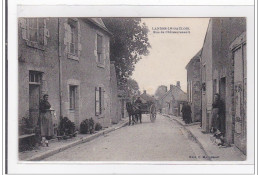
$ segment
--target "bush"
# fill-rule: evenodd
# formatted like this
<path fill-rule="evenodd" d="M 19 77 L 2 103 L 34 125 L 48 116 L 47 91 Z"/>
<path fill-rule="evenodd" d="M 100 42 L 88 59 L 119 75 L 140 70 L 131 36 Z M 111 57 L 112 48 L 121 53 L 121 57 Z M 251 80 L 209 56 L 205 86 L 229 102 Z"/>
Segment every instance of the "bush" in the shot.
<path fill-rule="evenodd" d="M 100 123 L 96 123 L 95 127 L 95 131 L 98 131 L 102 129 L 102 127 Z"/>
<path fill-rule="evenodd" d="M 91 135 L 94 131 L 94 121 L 91 117 L 90 119 L 87 119 L 81 122 L 80 127 L 80 133 L 85 134 L 90 133 Z"/>
<path fill-rule="evenodd" d="M 75 131 L 75 124 L 72 122 L 66 117 L 65 117 L 61 119 L 59 129 L 59 134 L 60 136 L 64 136 L 64 135 L 66 136 L 73 135 Z"/>

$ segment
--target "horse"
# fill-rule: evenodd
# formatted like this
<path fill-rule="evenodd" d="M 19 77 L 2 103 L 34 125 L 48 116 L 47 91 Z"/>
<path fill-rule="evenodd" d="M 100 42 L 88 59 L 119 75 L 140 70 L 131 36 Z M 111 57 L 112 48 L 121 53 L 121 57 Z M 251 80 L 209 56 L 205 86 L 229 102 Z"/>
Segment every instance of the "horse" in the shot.
<path fill-rule="evenodd" d="M 128 113 L 129 117 L 129 125 L 130 125 L 132 124 L 130 123 L 135 124 L 138 122 L 138 118 L 139 119 L 141 123 L 141 119 L 140 115 L 141 116 L 140 114 L 141 110 L 135 105 L 131 104 L 131 102 L 127 102 L 126 105 L 126 109 Z"/>

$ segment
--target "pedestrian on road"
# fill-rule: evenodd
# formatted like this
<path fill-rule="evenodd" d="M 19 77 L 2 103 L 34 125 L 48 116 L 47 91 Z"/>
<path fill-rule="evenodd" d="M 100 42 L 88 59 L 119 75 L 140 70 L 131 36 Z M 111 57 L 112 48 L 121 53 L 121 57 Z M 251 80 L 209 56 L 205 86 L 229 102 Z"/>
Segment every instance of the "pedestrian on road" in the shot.
<path fill-rule="evenodd" d="M 128 112 L 129 120 L 129 124 L 130 126 L 132 122 L 133 125 L 135 122 L 134 113 L 132 104 L 130 100 L 127 100 L 126 107 L 127 112 Z"/>
<path fill-rule="evenodd" d="M 219 130 L 223 135 L 225 131 L 225 121 L 224 117 L 225 113 L 225 109 L 223 101 L 220 98 L 220 96 L 217 92 L 214 96 L 214 101 L 212 105 L 212 126 L 211 131 L 212 133 L 216 133 Z"/>
<path fill-rule="evenodd" d="M 140 96 L 138 96 L 136 102 L 135 100 L 135 105 L 137 108 L 137 112 L 136 110 L 137 116 L 139 116 L 140 123 L 142 123 L 142 117 L 141 108 L 142 102 L 140 98 Z M 138 119 L 137 120 L 138 122 Z"/>
<path fill-rule="evenodd" d="M 183 117 L 185 124 L 187 124 L 191 123 L 191 113 L 192 113 L 190 105 L 189 106 L 188 102 L 185 102 L 182 108 L 182 111 L 181 111 L 183 115 Z"/>

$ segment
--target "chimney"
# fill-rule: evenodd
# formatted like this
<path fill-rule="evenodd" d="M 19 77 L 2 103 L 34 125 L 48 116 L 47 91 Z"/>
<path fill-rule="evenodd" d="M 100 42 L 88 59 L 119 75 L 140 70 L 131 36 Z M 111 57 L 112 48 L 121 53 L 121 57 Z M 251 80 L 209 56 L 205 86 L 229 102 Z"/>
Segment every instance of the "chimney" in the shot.
<path fill-rule="evenodd" d="M 180 88 L 181 88 L 180 83 L 180 81 L 177 81 L 176 86 Z"/>
<path fill-rule="evenodd" d="M 172 90 L 174 85 L 170 84 L 170 90 Z"/>
<path fill-rule="evenodd" d="M 146 94 L 146 90 L 144 90 L 143 93 Z"/>
<path fill-rule="evenodd" d="M 161 88 L 164 92 L 165 94 L 167 91 L 167 86 L 163 85 L 162 87 L 161 85 Z"/>

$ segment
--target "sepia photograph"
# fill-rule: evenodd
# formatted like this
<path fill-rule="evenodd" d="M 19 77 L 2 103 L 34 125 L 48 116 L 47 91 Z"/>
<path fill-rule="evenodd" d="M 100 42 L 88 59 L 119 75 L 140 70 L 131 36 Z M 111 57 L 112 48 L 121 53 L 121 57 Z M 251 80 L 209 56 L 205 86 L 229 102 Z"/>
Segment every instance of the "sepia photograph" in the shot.
<path fill-rule="evenodd" d="M 247 161 L 247 155 L 247 17 L 156 17 L 32 17 L 17 17 L 17 32 L 18 52 L 18 119 L 17 126 L 18 134 L 18 151 L 18 161 L 28 162 L 95 161 L 192 161 Z"/>

